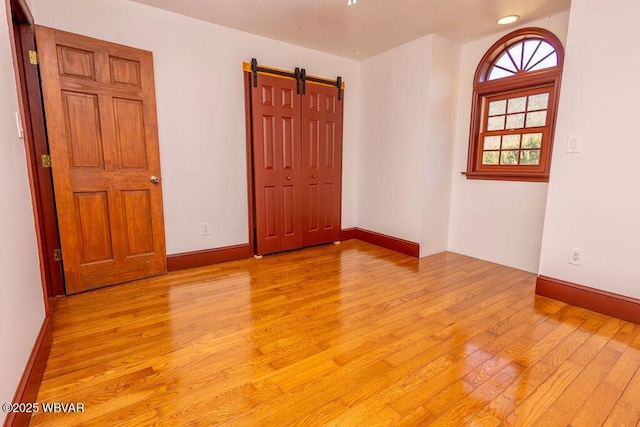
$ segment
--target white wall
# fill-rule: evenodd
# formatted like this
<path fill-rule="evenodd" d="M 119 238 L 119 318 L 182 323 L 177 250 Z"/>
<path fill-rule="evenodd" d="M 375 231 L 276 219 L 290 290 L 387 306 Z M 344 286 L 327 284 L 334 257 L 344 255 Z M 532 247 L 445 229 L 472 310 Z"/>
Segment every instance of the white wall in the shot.
<path fill-rule="evenodd" d="M 546 198 L 548 185 L 544 183 L 511 182 L 503 181 L 468 180 L 460 173 L 466 170 L 472 94 L 474 73 L 483 55 L 499 38 L 518 27 L 510 27 L 503 32 L 466 44 L 462 48 L 457 108 L 449 231 L 449 250 L 455 252 L 533 272 L 538 272 Z M 569 13 L 567 12 L 525 25 L 545 28 L 553 32 L 564 44 L 568 23 Z"/>
<path fill-rule="evenodd" d="M 424 197 L 422 215 L 422 230 L 420 242 L 420 256 L 426 256 L 448 250 L 448 228 L 450 211 L 451 177 L 456 111 L 456 98 L 458 87 L 458 77 L 460 62 L 460 45 L 438 36 L 432 36 L 432 57 L 431 66 L 428 71 L 428 99 L 426 121 L 428 126 L 426 142 L 427 146 L 423 177 L 424 181 Z"/>
<path fill-rule="evenodd" d="M 361 62 L 360 141 L 357 227 L 416 242 L 420 240 L 422 213 L 424 160 L 426 155 L 428 78 L 432 48 L 432 36 L 426 36 Z"/>
<path fill-rule="evenodd" d="M 605 7 L 599 0 L 580 0 L 572 3 L 566 56 L 544 230 L 539 274 L 640 299 L 640 277 L 637 266 L 640 249 L 640 191 L 637 186 L 640 154 L 637 125 L 640 114 L 640 81 L 637 76 L 640 65 L 640 27 L 636 24 L 640 12 L 640 3 L 636 0 L 619 0 L 614 7 Z M 570 247 L 584 249 L 583 266 L 568 264 Z M 566 140 L 571 135 L 579 136 L 580 153 L 566 154 Z"/>
<path fill-rule="evenodd" d="M 0 11 L 0 183 L 0 251 L 0 335 L 3 341 L 0 357 L 0 402 L 11 402 L 40 328 L 45 317 L 31 197 L 27 175 L 26 155 L 23 141 L 18 138 L 15 117 L 18 106 L 7 20 L 5 2 L 1 3 Z M 4 419 L 5 415 L 3 411 L 0 415 L 0 422 Z"/>
<path fill-rule="evenodd" d="M 456 89 L 459 45 L 432 34 L 408 43 L 363 61 L 361 67 L 360 149 L 357 227 L 421 243 L 421 256 L 446 250 L 451 158 L 452 123 L 454 115 L 453 105 L 446 98 L 453 97 Z"/>
<path fill-rule="evenodd" d="M 358 140 L 359 63 L 354 61 L 241 32 L 125 0 L 32 0 L 35 23 L 152 51 L 154 57 L 167 248 L 168 254 L 239 244 L 248 242 L 246 150 L 242 62 L 256 57 L 261 64 L 292 70 L 297 66 L 306 68 L 308 74 L 330 77 L 342 76 L 346 84 L 344 119 L 343 180 L 343 227 L 354 227 L 356 220 L 357 162 Z M 210 222 L 211 236 L 200 236 L 201 222 Z"/>

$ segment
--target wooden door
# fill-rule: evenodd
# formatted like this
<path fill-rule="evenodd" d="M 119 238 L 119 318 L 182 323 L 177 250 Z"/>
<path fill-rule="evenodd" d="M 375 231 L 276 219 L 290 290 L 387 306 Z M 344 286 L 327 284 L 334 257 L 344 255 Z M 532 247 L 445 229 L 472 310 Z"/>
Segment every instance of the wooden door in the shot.
<path fill-rule="evenodd" d="M 67 293 L 74 293 L 94 288 L 141 278 L 166 272 L 166 257 L 164 231 L 152 53 L 44 27 L 37 27 L 36 31 L 47 128 L 49 140 Z"/>
<path fill-rule="evenodd" d="M 256 250 L 258 254 L 266 254 L 298 248 L 302 247 L 301 198 L 301 152 L 300 97 L 297 93 L 296 79 L 259 74 L 257 87 L 252 87 L 252 109 L 255 219 L 256 229 Z"/>
<path fill-rule="evenodd" d="M 303 229 L 303 245 L 307 246 L 338 241 L 340 240 L 341 218 L 342 157 L 342 131 L 343 101 L 338 99 L 338 91 L 336 87 L 307 82 L 305 94 L 302 99 L 302 141 Z"/>

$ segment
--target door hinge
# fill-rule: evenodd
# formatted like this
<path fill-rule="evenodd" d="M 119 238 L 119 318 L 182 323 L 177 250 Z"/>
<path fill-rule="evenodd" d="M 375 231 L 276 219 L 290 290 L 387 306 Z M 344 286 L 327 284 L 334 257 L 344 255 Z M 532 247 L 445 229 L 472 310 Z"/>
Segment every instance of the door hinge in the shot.
<path fill-rule="evenodd" d="M 53 255 L 54 261 L 62 261 L 62 254 L 61 249 L 54 249 L 53 251 Z"/>
<path fill-rule="evenodd" d="M 38 65 L 39 64 L 37 52 L 32 50 L 29 50 L 28 55 L 29 53 L 29 60 L 30 64 L 34 65 Z"/>
<path fill-rule="evenodd" d="M 44 168 L 51 168 L 51 156 L 49 155 L 43 155 L 41 156 L 42 166 Z"/>

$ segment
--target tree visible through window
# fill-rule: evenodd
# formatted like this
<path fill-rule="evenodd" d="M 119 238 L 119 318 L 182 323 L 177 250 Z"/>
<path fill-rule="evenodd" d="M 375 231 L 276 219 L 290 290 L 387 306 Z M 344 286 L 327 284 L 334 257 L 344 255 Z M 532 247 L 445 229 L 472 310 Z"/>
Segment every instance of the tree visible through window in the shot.
<path fill-rule="evenodd" d="M 551 157 L 552 142 L 560 80 L 562 71 L 563 51 L 560 41 L 549 31 L 537 28 L 529 28 L 516 31 L 500 39 L 484 56 L 475 75 L 468 164 L 466 175 L 472 179 L 491 179 L 537 181 L 548 181 Z"/>

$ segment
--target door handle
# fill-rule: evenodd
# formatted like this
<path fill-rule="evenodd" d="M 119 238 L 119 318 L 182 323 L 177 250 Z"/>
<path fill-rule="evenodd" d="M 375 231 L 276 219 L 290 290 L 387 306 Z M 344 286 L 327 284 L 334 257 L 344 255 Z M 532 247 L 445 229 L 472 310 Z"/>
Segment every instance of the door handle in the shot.
<path fill-rule="evenodd" d="M 288 181 L 292 179 L 290 178 L 292 177 L 288 176 L 286 178 Z"/>
<path fill-rule="evenodd" d="M 160 181 L 159 177 L 154 175 L 150 177 L 150 182 L 154 184 L 158 184 Z"/>
<path fill-rule="evenodd" d="M 315 179 L 318 177 L 316 175 L 312 175 L 312 178 Z"/>

